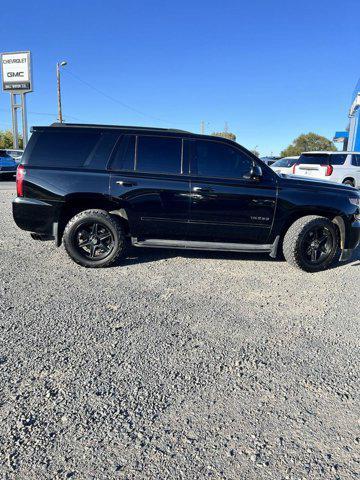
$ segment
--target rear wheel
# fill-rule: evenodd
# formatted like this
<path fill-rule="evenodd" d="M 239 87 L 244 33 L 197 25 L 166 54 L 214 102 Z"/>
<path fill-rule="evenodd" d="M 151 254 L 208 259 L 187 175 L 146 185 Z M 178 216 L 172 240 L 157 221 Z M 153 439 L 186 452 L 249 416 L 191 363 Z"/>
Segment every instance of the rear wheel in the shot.
<path fill-rule="evenodd" d="M 343 182 L 344 185 L 348 185 L 354 187 L 355 185 L 354 181 L 351 179 L 347 179 L 343 181 Z"/>
<path fill-rule="evenodd" d="M 74 216 L 67 225 L 64 232 L 63 239 L 65 248 L 69 256 L 77 263 L 85 267 L 94 268 L 107 267 L 115 263 L 118 258 L 124 255 L 127 244 L 124 229 L 120 221 L 113 217 L 104 210 L 85 210 Z"/>
<path fill-rule="evenodd" d="M 285 235 L 283 245 L 283 251 L 285 258 L 290 264 L 307 272 L 316 272 L 324 270 L 330 267 L 337 257 L 339 250 L 339 233 L 337 227 L 328 218 L 317 216 L 307 216 L 299 219 L 292 224 Z"/>

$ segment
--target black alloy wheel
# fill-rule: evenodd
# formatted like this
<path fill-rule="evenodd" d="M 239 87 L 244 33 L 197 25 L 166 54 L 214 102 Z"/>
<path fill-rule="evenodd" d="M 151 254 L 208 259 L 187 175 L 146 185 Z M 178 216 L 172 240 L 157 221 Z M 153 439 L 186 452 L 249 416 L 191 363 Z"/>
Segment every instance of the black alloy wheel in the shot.
<path fill-rule="evenodd" d="M 302 217 L 295 221 L 290 227 L 284 236 L 283 245 L 283 251 L 285 258 L 290 264 L 307 272 L 316 272 L 325 270 L 331 266 L 338 258 L 338 254 L 340 251 L 340 236 L 338 227 L 329 218 L 312 215 Z"/>
<path fill-rule="evenodd" d="M 106 211 L 97 209 L 88 209 L 80 212 L 71 219 L 66 226 L 63 236 L 63 242 L 68 255 L 77 263 L 85 267 L 94 268 L 107 267 L 114 264 L 118 258 L 124 256 L 128 245 L 128 239 L 125 232 L 126 227 L 123 221 L 115 216 L 110 214 Z"/>
<path fill-rule="evenodd" d="M 331 231 L 327 227 L 323 226 L 315 226 L 307 232 L 302 241 L 302 254 L 307 262 L 313 265 L 317 265 L 322 263 L 326 261 L 331 254 L 333 249 L 334 239 Z"/>
<path fill-rule="evenodd" d="M 110 255 L 114 247 L 115 240 L 111 231 L 103 224 L 98 221 L 90 221 L 92 222 L 85 221 L 85 222 L 77 226 L 75 233 L 75 243 L 80 254 L 90 259 L 101 260 Z"/>

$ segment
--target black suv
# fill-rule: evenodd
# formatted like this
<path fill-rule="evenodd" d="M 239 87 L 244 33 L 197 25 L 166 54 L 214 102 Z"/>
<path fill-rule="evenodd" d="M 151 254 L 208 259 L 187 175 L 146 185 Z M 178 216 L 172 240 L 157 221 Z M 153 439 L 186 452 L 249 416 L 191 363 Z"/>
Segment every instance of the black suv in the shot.
<path fill-rule="evenodd" d="M 288 262 L 309 272 L 327 269 L 341 252 L 341 260 L 347 259 L 359 242 L 360 232 L 360 196 L 356 189 L 339 184 L 278 175 L 256 157 L 238 144 L 227 139 L 168 129 L 92 125 L 54 124 L 46 127 L 35 127 L 17 172 L 17 197 L 13 203 L 13 215 L 18 227 L 31 232 L 34 239 L 54 239 L 58 247 L 63 242 L 66 250 L 74 261 L 86 267 L 102 267 L 111 265 L 126 252 L 126 246 L 212 250 L 238 252 L 268 252 L 273 258 L 282 250 Z"/>

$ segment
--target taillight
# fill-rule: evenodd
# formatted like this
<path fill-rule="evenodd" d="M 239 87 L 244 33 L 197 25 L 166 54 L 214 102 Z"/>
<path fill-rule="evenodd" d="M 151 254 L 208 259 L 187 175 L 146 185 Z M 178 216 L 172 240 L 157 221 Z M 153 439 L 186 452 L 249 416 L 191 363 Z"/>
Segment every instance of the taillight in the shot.
<path fill-rule="evenodd" d="M 19 165 L 17 168 L 16 177 L 16 182 L 17 196 L 22 197 L 23 195 L 23 184 L 25 173 L 25 168 L 23 165 Z"/>
<path fill-rule="evenodd" d="M 333 174 L 333 169 L 332 165 L 321 165 L 322 167 L 326 167 L 325 177 L 326 176 L 331 176 L 332 172 Z"/>
<path fill-rule="evenodd" d="M 296 163 L 293 165 L 292 172 L 294 175 L 295 173 L 296 167 L 299 165 Z"/>

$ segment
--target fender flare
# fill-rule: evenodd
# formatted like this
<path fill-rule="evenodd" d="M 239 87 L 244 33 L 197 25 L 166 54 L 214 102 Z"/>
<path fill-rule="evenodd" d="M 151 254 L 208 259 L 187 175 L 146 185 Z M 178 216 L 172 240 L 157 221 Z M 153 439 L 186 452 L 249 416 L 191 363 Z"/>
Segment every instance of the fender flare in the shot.
<path fill-rule="evenodd" d="M 346 234 L 346 230 L 345 223 L 342 217 L 341 216 L 337 216 L 333 218 L 332 223 L 333 223 L 338 226 L 340 234 L 340 246 L 341 250 L 344 250 Z"/>

